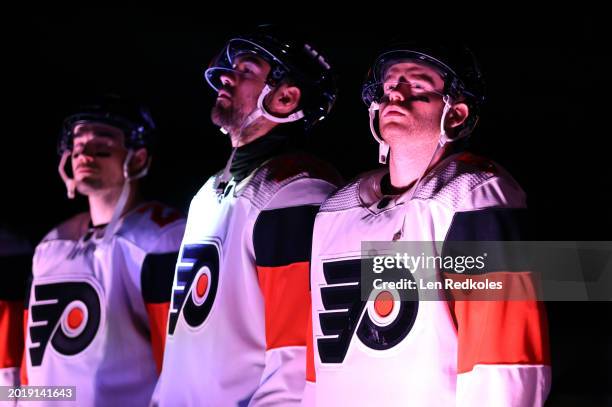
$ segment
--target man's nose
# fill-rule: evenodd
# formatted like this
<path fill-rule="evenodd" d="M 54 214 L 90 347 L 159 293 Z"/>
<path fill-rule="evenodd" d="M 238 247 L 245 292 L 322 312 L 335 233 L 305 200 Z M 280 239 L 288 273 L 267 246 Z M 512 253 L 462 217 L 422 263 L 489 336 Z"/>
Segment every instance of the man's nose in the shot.
<path fill-rule="evenodd" d="M 234 72 L 230 71 L 225 71 L 220 74 L 220 80 L 223 87 L 230 87 L 234 86 L 235 82 L 235 76 Z"/>
<path fill-rule="evenodd" d="M 391 102 L 401 102 L 405 100 L 410 91 L 407 87 L 400 83 L 396 83 L 390 90 L 387 95 L 387 99 Z"/>
<path fill-rule="evenodd" d="M 78 162 L 76 163 L 86 163 L 90 162 L 94 160 L 95 152 L 92 148 L 89 148 L 85 147 L 80 151 L 76 153 L 76 157 L 73 158 Z"/>

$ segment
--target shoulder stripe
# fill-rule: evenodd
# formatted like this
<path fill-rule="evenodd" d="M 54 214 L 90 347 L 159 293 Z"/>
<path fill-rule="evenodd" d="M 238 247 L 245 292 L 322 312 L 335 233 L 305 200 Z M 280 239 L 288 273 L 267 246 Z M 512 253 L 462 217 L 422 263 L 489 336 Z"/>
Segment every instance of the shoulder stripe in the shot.
<path fill-rule="evenodd" d="M 304 205 L 300 206 L 262 211 L 258 217 L 254 227 L 253 236 L 253 242 L 257 265 L 267 267 L 281 266 L 304 261 L 309 261 L 312 241 L 312 234 L 315 217 L 319 209 L 319 205 Z"/>
<path fill-rule="evenodd" d="M 530 257 L 525 251 L 525 246 L 521 245 L 504 244 L 503 242 L 512 241 L 526 241 L 531 240 L 528 225 L 528 214 L 526 208 L 488 208 L 479 210 L 455 213 L 445 240 L 443 248 L 443 256 L 453 256 L 458 253 L 480 255 L 487 252 L 487 258 L 483 268 L 471 268 L 461 273 L 468 274 L 482 274 L 499 271 L 522 271 L 531 270 Z M 453 269 L 443 269 L 447 272 L 454 273 Z"/>
<path fill-rule="evenodd" d="M 148 254 L 145 258 L 143 262 L 141 274 L 141 287 L 143 297 L 146 303 L 158 303 L 169 302 L 171 298 L 174 275 L 174 271 L 178 256 L 178 252 L 171 252 L 167 253 L 161 253 Z"/>

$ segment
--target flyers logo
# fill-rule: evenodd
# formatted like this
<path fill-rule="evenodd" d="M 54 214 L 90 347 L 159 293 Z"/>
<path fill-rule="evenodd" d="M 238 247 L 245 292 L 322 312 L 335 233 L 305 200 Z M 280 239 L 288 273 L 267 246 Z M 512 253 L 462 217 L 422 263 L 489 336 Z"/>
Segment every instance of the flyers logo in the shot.
<path fill-rule="evenodd" d="M 32 366 L 40 366 L 46 349 L 49 343 L 58 353 L 68 356 L 76 355 L 86 349 L 93 340 L 100 326 L 101 318 L 100 298 L 95 288 L 87 282 L 62 282 L 47 284 L 36 284 L 33 291 L 35 300 L 31 307 L 30 312 L 32 322 L 29 328 L 31 343 L 29 353 Z"/>
<path fill-rule="evenodd" d="M 372 349 L 382 351 L 392 348 L 402 341 L 408 334 L 412 328 L 418 311 L 418 298 L 414 301 L 399 301 L 399 294 L 386 291 L 371 294 L 368 302 L 361 299 L 361 259 L 352 259 L 340 261 L 328 262 L 323 264 L 324 275 L 327 285 L 321 288 L 321 298 L 325 310 L 319 313 L 319 321 L 323 336 L 317 339 L 318 352 L 322 363 L 342 363 L 345 357 L 354 334 L 365 345 Z"/>
<path fill-rule="evenodd" d="M 219 282 L 219 271 L 220 255 L 219 246 L 213 242 L 207 243 L 186 244 L 183 248 L 181 256 L 176 269 L 171 308 L 169 317 L 168 330 L 169 335 L 173 335 L 181 312 L 185 321 L 191 328 L 197 328 L 203 324 L 210 312 L 216 296 Z"/>

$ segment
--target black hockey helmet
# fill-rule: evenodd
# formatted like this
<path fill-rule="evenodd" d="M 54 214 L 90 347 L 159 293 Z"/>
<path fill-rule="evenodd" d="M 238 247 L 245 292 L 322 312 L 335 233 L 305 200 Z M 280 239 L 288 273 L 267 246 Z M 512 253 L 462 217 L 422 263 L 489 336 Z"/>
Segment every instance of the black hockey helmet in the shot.
<path fill-rule="evenodd" d="M 116 95 L 108 94 L 80 105 L 64 119 L 58 147 L 59 155 L 72 148 L 75 126 L 84 123 L 101 123 L 113 126 L 122 130 L 125 136 L 125 147 L 134 149 L 143 148 L 151 149 L 153 141 L 153 136 L 156 127 L 149 110 L 143 106 Z"/>
<path fill-rule="evenodd" d="M 444 88 L 443 93 L 450 96 L 454 101 L 461 100 L 470 107 L 470 116 L 463 127 L 470 130 L 476 125 L 480 114 L 481 108 L 485 101 L 485 87 L 483 77 L 479 65 L 470 49 L 463 44 L 433 45 L 408 43 L 397 43 L 387 48 L 379 54 L 371 68 L 362 89 L 362 99 L 366 105 L 370 106 L 372 102 L 380 102 L 383 95 L 383 85 L 385 72 L 393 65 L 400 62 L 414 62 L 425 64 L 434 69 L 440 74 L 444 81 Z"/>
<path fill-rule="evenodd" d="M 334 73 L 328 61 L 314 45 L 306 41 L 298 34 L 294 30 L 286 29 L 276 26 L 260 26 L 253 32 L 231 38 L 218 56 L 214 58 L 209 67 L 205 72 L 205 78 L 209 85 L 217 92 L 222 86 L 220 77 L 223 72 L 233 71 L 236 57 L 245 54 L 253 54 L 259 56 L 269 63 L 271 68 L 265 83 L 272 88 L 288 79 L 302 90 L 302 98 L 300 106 L 304 114 L 303 120 L 307 129 L 324 119 L 330 112 L 335 102 L 337 95 L 337 87 Z"/>

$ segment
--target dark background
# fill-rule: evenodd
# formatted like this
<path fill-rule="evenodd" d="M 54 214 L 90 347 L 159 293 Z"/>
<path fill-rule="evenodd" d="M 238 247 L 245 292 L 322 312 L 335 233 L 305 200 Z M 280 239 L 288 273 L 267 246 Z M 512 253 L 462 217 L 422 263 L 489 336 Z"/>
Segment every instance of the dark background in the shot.
<path fill-rule="evenodd" d="M 487 82 L 488 104 L 469 149 L 495 159 L 510 171 L 527 192 L 532 226 L 539 240 L 610 240 L 612 199 L 608 141 L 609 113 L 605 113 L 609 47 L 599 34 L 605 27 L 595 21 L 595 12 L 573 11 L 562 17 L 516 13 L 500 21 L 506 10 L 500 9 L 496 16 L 465 21 L 460 28 L 452 19 L 435 21 L 409 16 L 404 21 L 376 22 L 346 18 L 301 25 L 326 52 L 340 75 L 340 92 L 335 111 L 304 143 L 304 147 L 332 162 L 348 180 L 377 165 L 377 145 L 369 134 L 367 109 L 360 99 L 360 85 L 378 49 L 398 33 L 409 39 L 441 40 L 447 35 L 467 41 L 479 59 Z M 239 23 L 216 24 L 199 15 L 182 15 L 103 12 L 99 10 L 60 16 L 28 16 L 8 35 L 3 61 L 9 72 L 4 79 L 4 129 L 0 170 L 2 185 L 0 225 L 7 226 L 36 244 L 49 229 L 75 212 L 86 209 L 86 200 L 68 201 L 57 170 L 56 145 L 62 119 L 76 101 L 103 92 L 117 92 L 140 99 L 151 107 L 161 138 L 145 188 L 149 196 L 186 211 L 191 197 L 212 173 L 223 167 L 230 151 L 229 142 L 210 122 L 209 114 L 214 98 L 201 73 L 231 35 L 244 30 Z M 611 385 L 612 351 L 610 329 L 611 303 L 573 303 L 548 303 L 553 361 L 553 391 L 549 400 L 551 406 L 612 405 Z"/>

